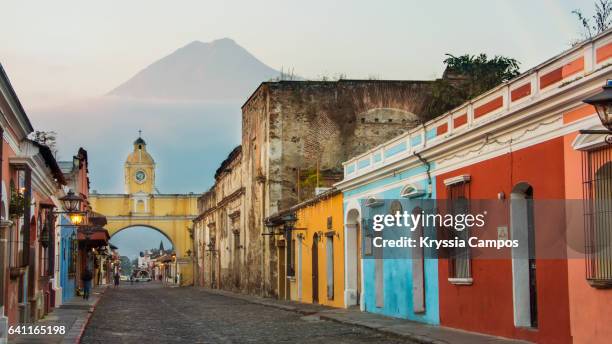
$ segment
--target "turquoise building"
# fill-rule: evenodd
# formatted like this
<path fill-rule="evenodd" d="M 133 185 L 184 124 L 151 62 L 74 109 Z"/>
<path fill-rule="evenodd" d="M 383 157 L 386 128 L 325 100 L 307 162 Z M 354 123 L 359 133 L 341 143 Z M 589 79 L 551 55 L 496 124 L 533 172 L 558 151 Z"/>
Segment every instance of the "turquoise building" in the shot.
<path fill-rule="evenodd" d="M 364 311 L 431 324 L 439 324 L 438 260 L 429 258 L 436 256 L 426 248 L 377 248 L 383 240 L 413 238 L 417 240 L 424 233 L 435 238 L 435 229 L 418 227 L 412 232 L 406 228 L 387 227 L 381 231 L 373 231 L 373 219 L 375 215 L 420 212 L 435 206 L 435 182 L 433 172 L 435 165 L 418 153 L 428 141 L 436 140 L 435 132 L 416 129 L 369 151 L 344 163 L 345 178 L 335 186 L 343 191 L 345 228 L 345 303 L 348 307 L 357 305 Z"/>
<path fill-rule="evenodd" d="M 78 250 L 77 233 L 75 226 L 71 226 L 70 220 L 65 216 L 61 216 L 60 219 L 61 224 L 60 229 L 61 233 L 59 259 L 60 273 L 60 285 L 62 289 L 62 303 L 68 301 L 76 295 L 76 255 Z"/>

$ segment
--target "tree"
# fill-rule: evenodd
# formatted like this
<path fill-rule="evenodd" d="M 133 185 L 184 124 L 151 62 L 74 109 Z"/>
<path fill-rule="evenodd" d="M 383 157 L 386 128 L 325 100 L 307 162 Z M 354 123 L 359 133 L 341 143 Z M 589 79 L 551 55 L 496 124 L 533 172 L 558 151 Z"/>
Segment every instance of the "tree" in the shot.
<path fill-rule="evenodd" d="M 477 96 L 502 83 L 512 79 L 520 74 L 519 69 L 519 62 L 515 59 L 502 56 L 495 56 L 489 60 L 486 54 L 473 55 L 467 54 L 460 56 L 455 56 L 450 54 L 446 54 L 447 58 L 443 61 L 446 66 L 443 78 L 434 81 L 432 86 L 431 99 L 427 107 L 426 112 L 429 116 L 434 117 L 439 115 L 460 105 L 468 100 Z"/>
<path fill-rule="evenodd" d="M 130 275 L 132 272 L 133 268 L 129 258 L 126 256 L 121 256 L 120 258 L 120 262 L 121 266 L 122 274 L 126 275 Z"/>
<path fill-rule="evenodd" d="M 583 35 L 585 39 L 589 39 L 598 34 L 603 32 L 609 28 L 612 21 L 612 0 L 598 0 L 594 3 L 595 9 L 595 14 L 590 18 L 584 15 L 581 10 L 577 9 L 571 12 L 576 15 L 584 31 Z"/>

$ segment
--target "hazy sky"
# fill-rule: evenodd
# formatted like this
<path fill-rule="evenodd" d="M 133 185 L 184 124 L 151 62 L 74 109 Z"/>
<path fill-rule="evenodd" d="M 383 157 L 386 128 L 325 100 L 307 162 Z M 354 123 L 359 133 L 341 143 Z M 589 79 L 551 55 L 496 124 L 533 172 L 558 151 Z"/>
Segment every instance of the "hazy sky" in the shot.
<path fill-rule="evenodd" d="M 150 148 L 158 164 L 157 185 L 162 192 L 203 192 L 210 186 L 216 167 L 240 140 L 240 104 L 154 104 L 135 102 L 122 103 L 98 98 L 156 60 L 195 40 L 206 42 L 229 36 L 266 64 L 276 69 L 293 69 L 296 74 L 311 79 L 342 74 L 350 78 L 409 79 L 431 79 L 442 74 L 444 54 L 485 53 L 514 57 L 522 62 L 521 69 L 525 70 L 567 49 L 570 42 L 580 36 L 580 28 L 571 10 L 581 8 L 590 15 L 593 1 L 510 0 L 425 1 L 395 0 L 206 1 L 200 0 L 169 1 L 165 0 L 48 1 L 3 0 L 0 13 L 0 59 L 35 127 L 40 130 L 57 130 L 61 159 L 69 159 L 81 145 L 89 150 L 92 188 L 105 192 L 123 192 L 123 162 L 139 129 L 143 129 Z M 158 246 L 163 236 L 153 230 L 129 229 L 112 237 L 122 253 L 134 257 L 140 250 Z"/>
<path fill-rule="evenodd" d="M 579 35 L 579 27 L 570 10 L 581 7 L 591 14 L 592 1 L 513 0 L 427 1 L 391 0 L 229 1 L 206 1 L 200 0 L 166 1 L 139 0 L 123 1 L 40 1 L 4 0 L 2 7 L 0 25 L 0 57 L 26 109 L 104 94 L 155 60 L 194 40 L 208 41 L 224 37 L 231 37 L 272 68 L 293 68 L 297 74 L 310 78 L 341 73 L 353 78 L 428 79 L 441 74 L 443 54 L 448 52 L 456 54 L 484 52 L 511 56 L 520 60 L 524 69 L 541 62 L 567 48 L 570 41 Z"/>

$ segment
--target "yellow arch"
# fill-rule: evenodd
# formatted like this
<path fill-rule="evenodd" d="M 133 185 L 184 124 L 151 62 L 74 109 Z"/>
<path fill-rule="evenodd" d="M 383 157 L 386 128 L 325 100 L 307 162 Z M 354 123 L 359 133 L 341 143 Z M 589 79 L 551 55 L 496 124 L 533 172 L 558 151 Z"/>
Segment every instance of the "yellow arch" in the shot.
<path fill-rule="evenodd" d="M 111 236 L 126 228 L 140 226 L 153 228 L 166 236 L 172 243 L 176 253 L 181 277 L 181 285 L 191 285 L 193 281 L 193 265 L 192 258 L 188 255 L 188 251 L 193 251 L 191 231 L 193 220 L 197 214 L 197 195 L 193 194 L 138 195 L 118 194 L 91 194 L 89 198 L 93 210 L 106 216 L 107 222 L 106 228 Z M 140 209 L 136 206 L 141 198 L 145 198 L 146 209 Z"/>

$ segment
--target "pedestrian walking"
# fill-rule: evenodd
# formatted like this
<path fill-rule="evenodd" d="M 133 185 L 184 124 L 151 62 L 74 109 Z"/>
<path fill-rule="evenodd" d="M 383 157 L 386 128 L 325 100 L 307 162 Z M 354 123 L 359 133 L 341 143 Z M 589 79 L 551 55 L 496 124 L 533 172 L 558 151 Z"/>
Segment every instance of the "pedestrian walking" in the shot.
<path fill-rule="evenodd" d="M 83 299 L 88 300 L 90 295 L 91 283 L 93 276 L 91 272 L 87 267 L 83 272 L 81 276 L 81 279 L 83 283 Z"/>
<path fill-rule="evenodd" d="M 120 276 L 118 272 L 116 272 L 114 276 L 114 285 L 116 289 L 119 285 L 120 281 Z"/>

